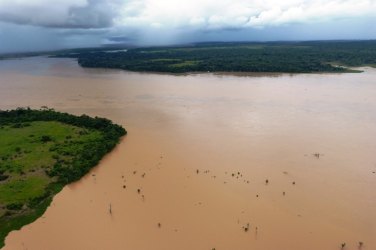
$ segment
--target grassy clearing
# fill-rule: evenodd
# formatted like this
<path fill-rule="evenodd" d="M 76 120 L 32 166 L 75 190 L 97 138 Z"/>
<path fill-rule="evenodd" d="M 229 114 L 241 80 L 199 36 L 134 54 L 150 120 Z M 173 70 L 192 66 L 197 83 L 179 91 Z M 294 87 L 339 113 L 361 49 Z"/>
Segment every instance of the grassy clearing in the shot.
<path fill-rule="evenodd" d="M 194 66 L 198 64 L 200 62 L 198 61 L 184 61 L 180 63 L 177 63 L 169 65 L 171 67 L 183 67 Z"/>
<path fill-rule="evenodd" d="M 225 50 L 229 49 L 229 46 L 220 46 L 200 47 L 196 47 L 192 46 L 194 47 L 181 47 L 173 48 L 166 50 L 146 50 L 141 52 L 144 53 L 165 53 L 170 51 L 183 52 L 194 52 L 198 51 L 215 50 Z M 262 45 L 240 45 L 236 48 L 251 49 L 262 49 L 266 46 Z"/>
<path fill-rule="evenodd" d="M 85 129 L 52 121 L 48 122 L 42 121 L 38 121 L 34 122 L 21 124 L 22 128 L 14 128 L 11 126 L 3 126 L 0 130 L 0 157 L 0 169 L 5 168 L 11 174 L 19 174 L 26 171 L 35 170 L 53 165 L 55 163 L 54 152 L 50 150 L 53 146 L 59 145 L 63 143 L 68 143 L 72 144 L 69 149 L 72 150 L 76 150 L 80 148 L 80 144 L 76 143 L 79 141 L 84 141 L 82 142 L 94 140 L 102 135 L 97 131 L 91 131 L 89 132 Z M 48 136 L 51 140 L 42 143 L 42 136 Z"/>
<path fill-rule="evenodd" d="M 45 177 L 33 176 L 23 178 L 10 178 L 12 179 L 6 182 L 0 186 L 0 204 L 5 205 L 6 209 L 11 210 L 7 206 L 14 205 L 21 205 L 21 207 L 28 202 L 31 198 L 39 197 L 43 195 L 47 186 L 50 183 L 49 178 Z"/>
<path fill-rule="evenodd" d="M 177 59 L 171 58 L 172 59 L 166 58 L 162 58 L 158 59 L 152 59 L 151 62 L 178 62 L 182 61 L 181 59 Z"/>
<path fill-rule="evenodd" d="M 33 221 L 41 215 L 48 206 L 54 194 L 60 191 L 64 185 L 78 179 L 98 163 L 101 158 L 116 145 L 122 135 L 126 134 L 125 130 L 119 126 L 113 124 L 108 120 L 100 118 L 91 118 L 86 116 L 76 117 L 68 114 L 56 112 L 52 110 L 43 110 L 39 111 L 19 109 L 15 111 L 0 111 L 0 247 L 3 246 L 6 235 L 12 230 L 18 229 L 24 225 Z"/>

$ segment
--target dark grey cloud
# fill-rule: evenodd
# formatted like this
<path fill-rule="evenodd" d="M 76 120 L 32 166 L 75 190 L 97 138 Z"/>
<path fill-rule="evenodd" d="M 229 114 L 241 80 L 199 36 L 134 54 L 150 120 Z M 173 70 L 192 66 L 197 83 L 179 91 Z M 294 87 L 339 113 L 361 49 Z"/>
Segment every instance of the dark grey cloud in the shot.
<path fill-rule="evenodd" d="M 95 29 L 91 30 L 79 29 L 64 29 L 50 28 L 26 25 L 22 25 L 0 22 L 0 53 L 17 52 L 46 51 L 66 48 L 89 47 L 101 46 L 106 39 L 108 32 L 104 29 Z"/>
<path fill-rule="evenodd" d="M 4 0 L 0 0 L 0 21 L 25 25 L 29 25 L 53 28 L 80 28 L 82 29 L 111 27 L 115 18 L 120 14 L 120 8 L 125 2 L 121 0 L 68 0 L 64 1 L 60 0 L 55 1 L 37 0 L 22 0 L 18 1 Z"/>
<path fill-rule="evenodd" d="M 57 49 L 65 47 L 61 42 L 62 40 L 51 30 L 39 27 L 29 26 L 22 26 L 14 24 L 4 23 L 0 23 L 0 53 L 15 52 L 27 52 L 36 50 L 39 51 L 43 51 Z"/>
<path fill-rule="evenodd" d="M 68 27 L 77 28 L 101 28 L 110 27 L 113 25 L 113 21 L 120 13 L 119 8 L 124 1 L 116 0 L 105 1 L 101 0 L 88 0 L 88 5 L 81 7 L 71 7 L 68 12 L 69 17 L 66 23 L 62 25 L 66 28 Z"/>

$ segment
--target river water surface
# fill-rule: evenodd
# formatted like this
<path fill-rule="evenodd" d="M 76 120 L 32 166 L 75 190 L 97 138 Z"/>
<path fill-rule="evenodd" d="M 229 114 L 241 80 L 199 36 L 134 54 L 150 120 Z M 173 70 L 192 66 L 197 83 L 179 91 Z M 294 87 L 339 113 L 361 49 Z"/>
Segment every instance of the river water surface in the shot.
<path fill-rule="evenodd" d="M 364 73 L 356 74 L 243 75 L 217 74 L 172 75 L 135 73 L 113 70 L 81 69 L 74 60 L 36 57 L 25 59 L 0 61 L 0 109 L 10 109 L 22 106 L 37 108 L 45 106 L 69 113 L 106 117 L 126 127 L 128 134 L 114 151 L 104 158 L 99 165 L 80 181 L 67 186 L 56 196 L 44 215 L 35 222 L 9 234 L 4 250 L 30 249 L 36 250 L 85 249 L 166 250 L 172 249 L 191 250 L 241 250 L 245 249 L 266 250 L 319 250 L 339 249 L 342 242 L 346 242 L 346 249 L 358 249 L 358 241 L 364 242 L 363 249 L 376 250 L 376 70 L 367 68 Z"/>

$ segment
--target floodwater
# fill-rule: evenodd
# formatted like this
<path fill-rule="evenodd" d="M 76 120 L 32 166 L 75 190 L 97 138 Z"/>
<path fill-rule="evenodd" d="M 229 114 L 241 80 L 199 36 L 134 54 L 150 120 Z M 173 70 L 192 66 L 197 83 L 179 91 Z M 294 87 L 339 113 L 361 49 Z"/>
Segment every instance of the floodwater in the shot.
<path fill-rule="evenodd" d="M 364 242 L 362 249 L 376 250 L 376 70 L 368 68 L 361 74 L 279 74 L 262 75 L 200 74 L 176 76 L 172 75 L 135 73 L 112 70 L 84 69 L 79 67 L 74 60 L 36 57 L 27 59 L 0 61 L 0 110 L 26 106 L 36 108 L 46 106 L 71 113 L 105 117 L 125 126 L 129 133 L 114 151 L 104 158 L 99 165 L 81 180 L 64 188 L 55 198 L 45 214 L 35 222 L 9 234 L 6 240 L 5 250 L 31 249 L 40 250 L 92 249 L 165 250 L 171 249 L 220 250 L 276 250 L 321 250 L 340 249 L 342 242 L 346 243 L 346 249 L 358 249 L 359 240 Z"/>

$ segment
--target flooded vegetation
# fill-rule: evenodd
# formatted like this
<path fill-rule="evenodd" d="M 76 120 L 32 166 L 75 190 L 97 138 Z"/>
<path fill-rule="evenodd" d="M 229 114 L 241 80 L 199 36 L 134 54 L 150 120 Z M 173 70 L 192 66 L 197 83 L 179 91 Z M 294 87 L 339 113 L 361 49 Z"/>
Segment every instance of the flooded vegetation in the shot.
<path fill-rule="evenodd" d="M 309 250 L 324 249 L 376 249 L 376 211 L 375 181 L 376 175 L 375 141 L 376 133 L 376 69 L 363 68 L 363 73 L 329 74 L 224 74 L 197 74 L 180 76 L 157 74 L 143 74 L 112 70 L 80 68 L 75 60 L 37 57 L 20 60 L 0 60 L 0 109 L 12 109 L 22 105 L 38 108 L 44 105 L 77 115 L 84 113 L 93 116 L 105 117 L 127 128 L 128 134 L 117 147 L 81 180 L 67 186 L 55 196 L 50 206 L 41 218 L 17 231 L 11 232 L 5 241 L 5 249 L 163 249 L 272 249 Z"/>

